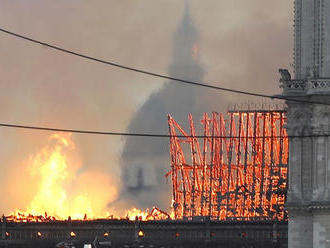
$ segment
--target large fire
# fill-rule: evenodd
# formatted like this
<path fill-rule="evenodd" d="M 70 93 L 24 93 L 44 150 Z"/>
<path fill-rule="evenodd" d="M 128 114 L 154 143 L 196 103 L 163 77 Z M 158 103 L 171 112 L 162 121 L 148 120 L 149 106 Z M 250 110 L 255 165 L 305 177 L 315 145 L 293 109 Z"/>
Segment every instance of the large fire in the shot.
<path fill-rule="evenodd" d="M 85 170 L 77 152 L 71 134 L 63 133 L 57 133 L 50 136 L 48 145 L 39 152 L 30 158 L 25 166 L 29 174 L 23 176 L 29 179 L 26 181 L 34 185 L 34 189 L 32 197 L 26 205 L 26 209 L 17 210 L 6 217 L 8 221 L 28 222 L 33 221 L 47 221 L 71 219 L 84 220 L 111 218 L 118 218 L 115 213 L 109 214 L 110 210 L 107 207 L 108 203 L 116 198 L 118 194 L 118 189 L 109 176 L 101 171 Z M 131 210 L 127 210 L 124 218 L 133 220 L 137 218 L 141 220 L 156 219 L 164 219 L 169 217 L 166 213 L 156 208 L 151 211 L 144 211 L 133 208 Z"/>
<path fill-rule="evenodd" d="M 176 219 L 191 218 L 198 216 L 207 216 L 215 220 L 273 220 L 282 221 L 287 219 L 287 213 L 284 207 L 287 187 L 287 172 L 289 143 L 285 127 L 286 121 L 286 113 L 280 110 L 258 111 L 248 110 L 246 111 L 231 111 L 227 115 L 215 113 L 210 116 L 206 113 L 201 121 L 204 137 L 197 137 L 195 126 L 191 115 L 189 115 L 190 133 L 186 131 L 169 115 L 169 126 L 171 137 L 170 145 L 171 171 L 166 175 L 171 177 L 173 189 L 173 207 Z"/>
<path fill-rule="evenodd" d="M 148 209 L 144 211 L 133 207 L 132 209 L 126 210 L 125 217 L 120 217 L 108 214 L 105 215 L 98 218 L 88 218 L 86 213 L 83 218 L 76 218 L 73 220 L 83 220 L 85 221 L 97 219 L 123 219 L 133 221 L 137 220 L 141 221 L 158 220 L 166 220 L 174 218 L 174 211 L 170 215 L 156 207 L 154 207 L 151 211 Z M 49 222 L 59 220 L 64 220 L 53 216 L 49 216 L 46 211 L 43 215 L 37 215 L 29 214 L 17 211 L 6 217 L 6 221 L 13 222 Z M 67 219 L 71 219 L 70 215 Z"/>
<path fill-rule="evenodd" d="M 287 183 L 288 139 L 285 128 L 286 116 L 284 111 L 230 111 L 226 119 L 224 114 L 213 113 L 211 118 L 205 113 L 201 122 L 204 129 L 204 134 L 202 138 L 197 136 L 191 114 L 189 115 L 190 129 L 190 135 L 169 115 L 171 171 L 166 175 L 172 178 L 173 194 L 172 214 L 169 214 L 155 207 L 151 210 L 143 211 L 132 207 L 119 217 L 118 213 L 108 207 L 110 202 L 114 201 L 118 195 L 118 187 L 111 179 L 109 174 L 102 171 L 85 169 L 70 134 L 59 133 L 51 135 L 49 144 L 33 156 L 25 165 L 28 169 L 27 182 L 34 185 L 34 191 L 26 184 L 29 194 L 33 193 L 28 202 L 25 209 L 16 211 L 6 217 L 8 221 L 26 222 L 37 221 L 43 222 L 68 219 L 77 220 L 114 219 L 141 220 L 140 221 L 191 218 L 201 216 L 207 216 L 214 220 L 272 220 L 283 221 L 287 220 L 287 213 L 284 207 L 286 196 Z"/>

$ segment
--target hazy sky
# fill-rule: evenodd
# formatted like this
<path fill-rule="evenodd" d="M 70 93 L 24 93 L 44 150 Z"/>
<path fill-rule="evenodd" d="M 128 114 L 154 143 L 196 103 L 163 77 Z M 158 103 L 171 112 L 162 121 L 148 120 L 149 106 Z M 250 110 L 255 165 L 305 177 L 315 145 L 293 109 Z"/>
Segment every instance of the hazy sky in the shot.
<path fill-rule="evenodd" d="M 148 97 L 153 92 L 161 87 L 165 80 L 145 76 L 85 60 L 0 33 L 0 122 L 68 128 L 114 131 L 125 131 L 133 115 Z M 182 0 L 99 0 L 95 1 L 79 0 L 0 0 L 0 27 L 69 49 L 99 58 L 159 73 L 167 74 L 168 67 L 171 62 L 173 35 L 182 19 L 184 3 Z M 293 37 L 292 33 L 293 1 L 283 0 L 272 1 L 258 0 L 188 0 L 191 7 L 191 15 L 199 34 L 200 42 L 199 46 L 200 62 L 205 72 L 204 82 L 221 86 L 270 94 L 279 94 L 278 67 L 291 68 Z M 9 196 L 1 206 L 0 212 L 12 207 L 16 204 L 4 183 L 6 176 L 11 175 L 11 169 L 38 151 L 47 144 L 50 133 L 34 131 L 0 128 L 0 183 L 1 193 Z M 73 135 L 73 139 L 83 162 L 83 169 L 95 168 L 109 173 L 113 179 L 113 183 L 118 184 L 119 169 L 118 164 L 124 139 L 116 137 L 99 137 L 88 135 Z M 237 96 L 219 92 L 218 97 L 225 96 L 229 104 L 241 99 Z M 209 90 L 200 88 L 201 95 L 208 94 Z M 218 107 L 214 101 L 210 101 L 215 111 Z"/>

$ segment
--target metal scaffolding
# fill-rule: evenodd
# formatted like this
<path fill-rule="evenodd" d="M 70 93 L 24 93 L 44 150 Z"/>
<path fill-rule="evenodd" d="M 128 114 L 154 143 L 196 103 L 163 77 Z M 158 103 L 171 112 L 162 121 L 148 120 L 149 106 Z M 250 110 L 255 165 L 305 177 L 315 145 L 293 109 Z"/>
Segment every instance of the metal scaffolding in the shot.
<path fill-rule="evenodd" d="M 200 216 L 204 216 L 219 220 L 276 220 L 280 221 L 288 219 L 284 206 L 286 197 L 287 181 L 288 147 L 288 138 L 284 125 L 286 121 L 285 111 L 252 111 L 232 111 L 225 114 L 213 113 L 210 117 L 206 112 L 201 120 L 203 135 L 197 136 L 192 114 L 188 115 L 190 132 L 186 132 L 169 114 L 168 119 L 170 137 L 170 150 L 171 170 L 167 175 L 172 179 L 173 207 L 176 219 L 189 218 Z"/>

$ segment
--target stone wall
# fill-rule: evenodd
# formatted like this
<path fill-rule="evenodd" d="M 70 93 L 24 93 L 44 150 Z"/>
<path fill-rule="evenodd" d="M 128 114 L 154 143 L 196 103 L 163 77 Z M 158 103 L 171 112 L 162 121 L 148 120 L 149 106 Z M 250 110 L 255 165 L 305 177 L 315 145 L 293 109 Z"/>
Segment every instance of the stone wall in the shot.
<path fill-rule="evenodd" d="M 113 247 L 144 247 L 224 247 L 228 248 L 251 247 L 257 248 L 272 247 L 283 248 L 287 247 L 287 223 L 257 222 L 217 222 L 205 220 L 197 221 L 132 221 L 100 220 L 98 221 L 56 221 L 48 223 L 5 223 L 2 227 L 2 232 L 3 236 L 0 240 L 0 247 L 31 247 L 50 248 L 63 241 L 74 243 L 76 248 L 81 247 L 85 244 L 91 244 L 97 236 L 99 241 L 110 241 Z M 72 232 L 76 235 L 74 237 L 69 234 Z M 141 230 L 144 235 L 138 235 Z M 6 236 L 6 232 L 10 235 Z"/>

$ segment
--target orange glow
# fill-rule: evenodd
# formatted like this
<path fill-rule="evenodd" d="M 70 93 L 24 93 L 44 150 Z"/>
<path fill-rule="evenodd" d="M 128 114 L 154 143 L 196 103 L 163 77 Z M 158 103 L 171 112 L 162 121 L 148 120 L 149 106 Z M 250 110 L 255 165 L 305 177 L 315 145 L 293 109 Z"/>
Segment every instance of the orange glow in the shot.
<path fill-rule="evenodd" d="M 139 237 L 143 237 L 144 236 L 144 232 L 141 230 L 139 230 L 138 235 Z"/>
<path fill-rule="evenodd" d="M 106 231 L 104 234 L 104 237 L 108 237 L 109 235 L 108 231 L 107 233 Z"/>
<path fill-rule="evenodd" d="M 146 221 L 151 220 L 163 220 L 170 219 L 170 215 L 156 207 L 153 207 L 153 208 L 150 212 L 148 208 L 146 211 L 139 210 L 141 209 L 133 208 L 130 210 L 126 211 L 126 216 L 128 219 L 133 221 L 134 220 Z"/>
<path fill-rule="evenodd" d="M 111 179 L 107 174 L 102 171 L 83 169 L 83 165 L 72 138 L 71 134 L 63 133 L 54 133 L 49 138 L 49 144 L 32 156 L 25 163 L 24 183 L 14 189 L 18 191 L 17 195 L 23 194 L 23 198 L 25 193 L 22 189 L 27 189 L 30 196 L 29 201 L 23 205 L 27 206 L 25 210 L 16 210 L 6 217 L 7 221 L 20 222 L 48 222 L 58 220 L 81 220 L 85 221 L 97 219 L 121 219 L 116 214 L 112 213 L 107 207 L 109 203 L 117 197 L 118 193 L 118 189 L 116 184 L 111 184 Z M 134 208 L 127 210 L 125 215 L 127 219 L 144 221 L 153 220 L 168 219 L 171 217 L 165 212 L 155 207 L 151 211 Z M 33 190 L 28 186 L 33 184 Z"/>
<path fill-rule="evenodd" d="M 175 212 L 172 210 L 170 214 L 170 219 L 175 219 Z"/>
<path fill-rule="evenodd" d="M 42 236 L 41 232 L 37 232 L 37 236 L 40 237 Z"/>
<path fill-rule="evenodd" d="M 128 210 L 126 213 L 127 218 L 130 220 L 135 220 L 137 218 L 139 220 L 146 220 L 148 215 L 149 215 L 149 210 L 147 209 L 146 211 L 142 211 L 142 210 L 135 208 L 131 208 L 133 209 Z"/>
<path fill-rule="evenodd" d="M 192 48 L 192 56 L 194 60 L 198 60 L 199 56 L 199 52 L 200 54 L 199 49 L 200 51 L 198 44 L 194 44 Z"/>
<path fill-rule="evenodd" d="M 146 210 L 145 211 L 135 208 L 126 211 L 126 219 L 133 221 L 137 220 L 142 221 L 157 220 L 161 220 L 174 219 L 170 215 L 163 211 L 158 208 L 154 207 L 152 211 Z M 49 216 L 46 212 L 44 215 L 39 215 L 25 214 L 18 211 L 13 214 L 6 216 L 6 220 L 10 222 L 49 222 L 59 220 L 64 220 L 62 219 L 58 219 L 53 216 Z M 97 219 L 124 219 L 121 217 L 115 216 L 107 214 L 106 217 L 101 217 Z M 82 219 L 71 219 L 73 220 L 81 220 L 86 221 L 94 219 L 87 219 L 86 217 Z M 109 236 L 109 232 L 105 232 L 103 236 Z M 174 216 L 172 211 L 171 215 Z"/>
<path fill-rule="evenodd" d="M 70 236 L 72 237 L 76 237 L 76 234 L 72 231 L 71 230 Z"/>
<path fill-rule="evenodd" d="M 118 193 L 116 185 L 111 185 L 111 178 L 105 173 L 101 171 L 86 170 L 82 170 L 82 162 L 72 139 L 71 134 L 57 133 L 50 136 L 48 145 L 39 152 L 30 158 L 26 164 L 28 174 L 24 176 L 32 183 L 36 185 L 35 190 L 29 203 L 24 211 L 17 210 L 9 216 L 9 220 L 26 222 L 31 221 L 49 221 L 57 219 L 64 220 L 70 216 L 74 219 L 85 220 L 99 218 L 106 218 L 107 205 L 110 201 L 115 199 Z"/>
<path fill-rule="evenodd" d="M 167 175 L 172 179 L 173 197 L 171 217 L 175 219 L 188 218 L 199 216 L 208 216 L 212 219 L 225 220 L 287 220 L 287 213 L 284 207 L 286 197 L 287 179 L 287 171 L 289 144 L 285 127 L 286 121 L 286 115 L 284 111 L 231 111 L 227 115 L 214 113 L 210 117 L 206 112 L 201 122 L 203 129 L 203 138 L 197 137 L 193 120 L 189 113 L 190 134 L 186 131 L 169 115 L 169 128 L 171 137 L 170 144 L 171 171 Z"/>

